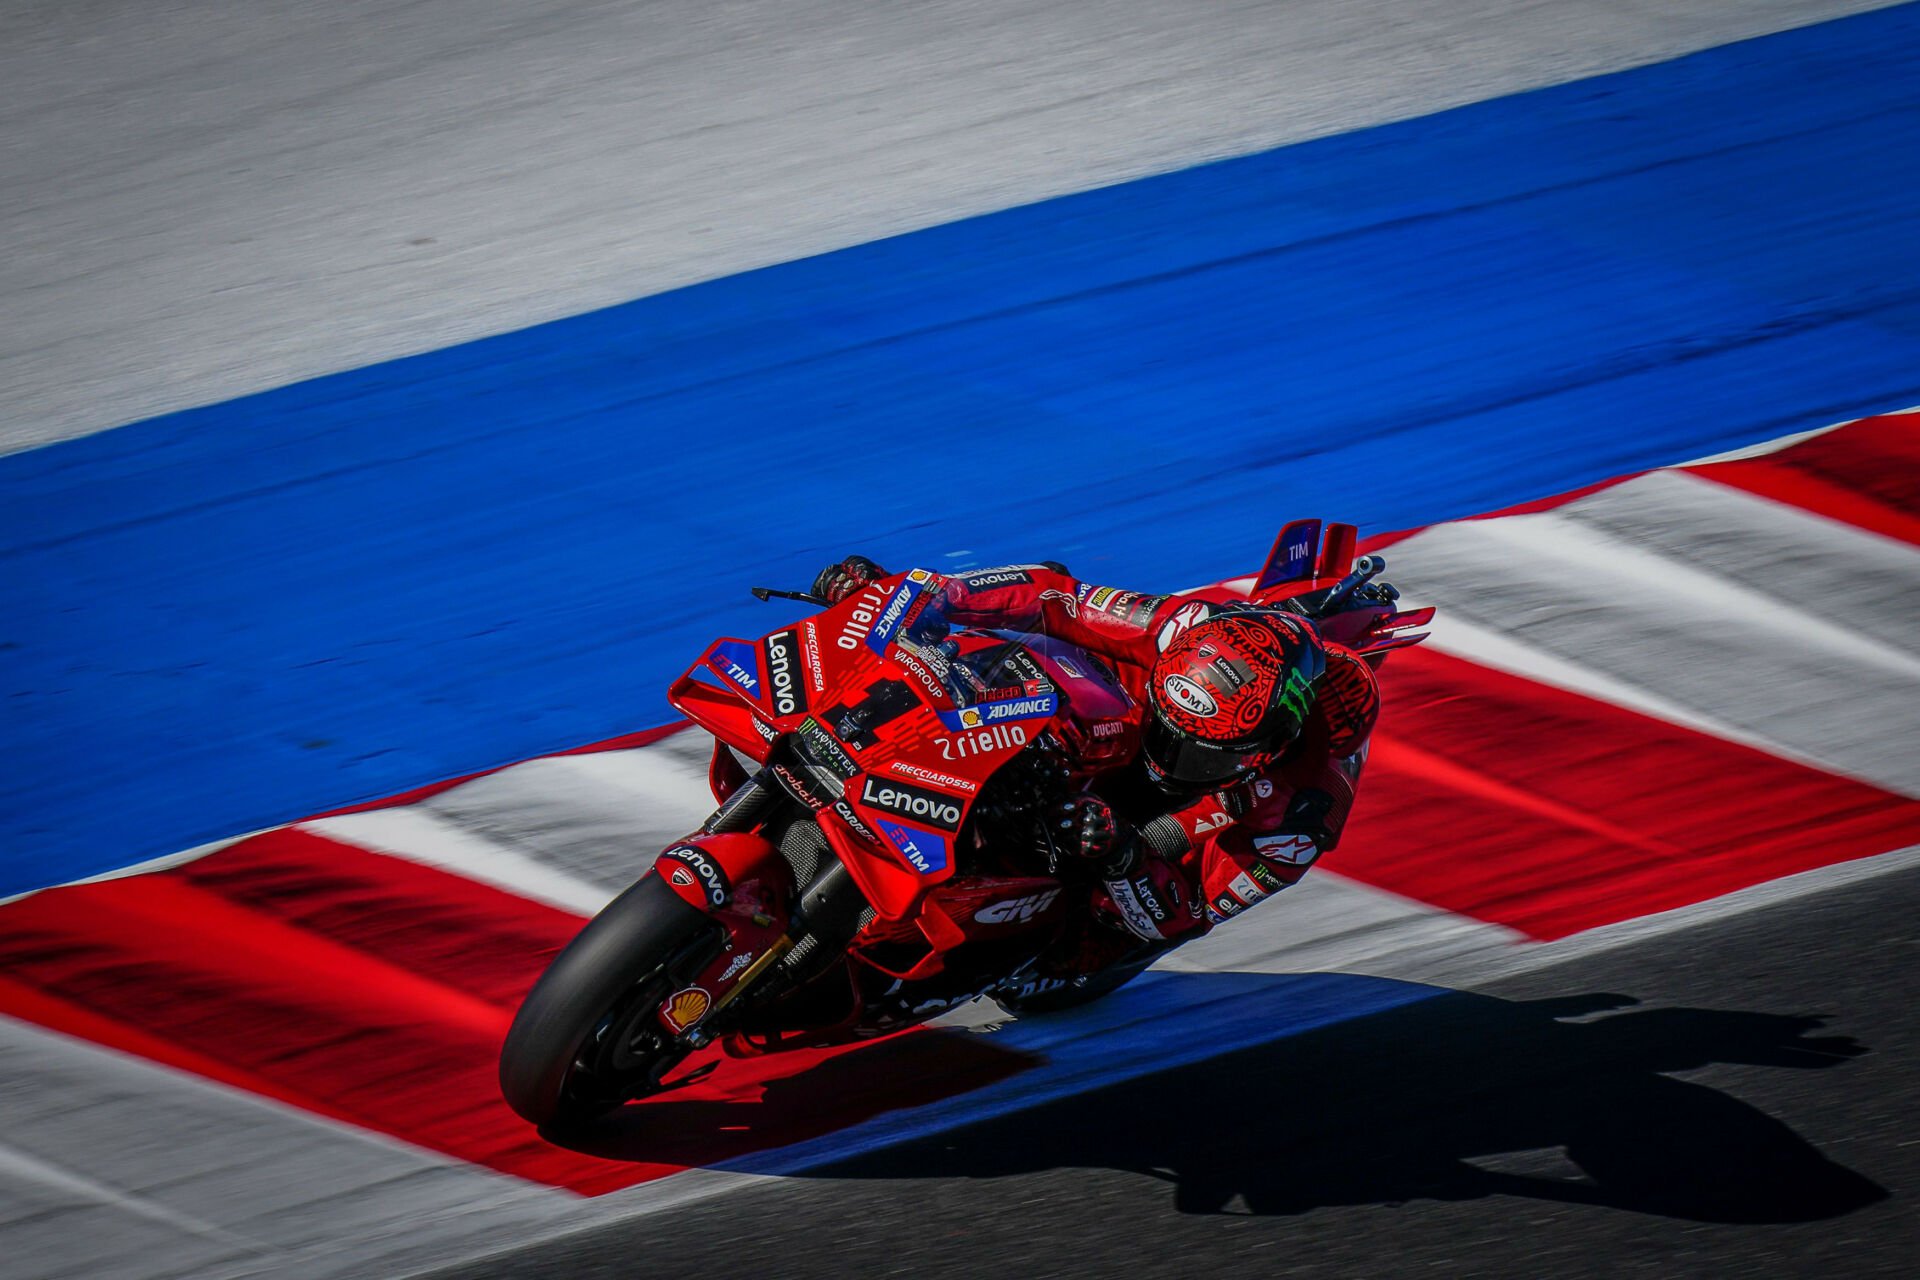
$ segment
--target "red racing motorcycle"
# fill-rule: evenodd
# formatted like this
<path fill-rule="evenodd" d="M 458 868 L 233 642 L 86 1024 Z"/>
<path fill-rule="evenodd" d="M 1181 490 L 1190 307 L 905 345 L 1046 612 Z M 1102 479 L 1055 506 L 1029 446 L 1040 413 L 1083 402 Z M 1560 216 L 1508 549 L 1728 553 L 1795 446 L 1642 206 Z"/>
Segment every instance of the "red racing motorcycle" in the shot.
<path fill-rule="evenodd" d="M 948 628 L 942 574 L 915 568 L 757 640 L 718 639 L 670 689 L 670 702 L 717 740 L 710 780 L 719 806 L 698 831 L 660 853 L 652 869 L 602 910 L 555 959 L 524 1000 L 503 1045 L 499 1077 L 505 1099 L 532 1124 L 565 1127 L 704 1076 L 718 1062 L 672 1077 L 692 1053 L 715 1043 L 739 1057 L 897 1032 L 985 994 L 1016 1015 L 1063 1009 L 1104 996 L 1144 970 L 1158 951 L 1120 948 L 1095 972 L 1072 972 L 1058 957 L 1085 954 L 1091 883 L 1073 861 L 1056 855 L 1036 814 L 1136 752 L 1141 711 L 1104 659 L 1044 634 Z M 1319 617 L 1369 612 L 1367 652 L 1409 644 L 1432 610 L 1394 613 L 1391 588 L 1368 582 L 1385 564 L 1376 556 L 1353 561 L 1354 528 L 1299 520 L 1284 529 L 1250 595 L 1259 604 L 1305 596 Z M 755 588 L 756 594 L 825 603 L 809 596 Z"/>

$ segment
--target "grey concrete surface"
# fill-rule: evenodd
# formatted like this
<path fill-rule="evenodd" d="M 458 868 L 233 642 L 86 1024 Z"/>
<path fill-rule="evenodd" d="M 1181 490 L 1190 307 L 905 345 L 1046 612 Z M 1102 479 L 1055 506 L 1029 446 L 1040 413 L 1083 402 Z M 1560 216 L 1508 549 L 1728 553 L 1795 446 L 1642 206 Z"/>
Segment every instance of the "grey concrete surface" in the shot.
<path fill-rule="evenodd" d="M 320 1119 L 264 1100 L 6 1019 L 0 1019 L 0 1274 L 11 1280 L 51 1280 L 55 1277 L 198 1278 L 316 1272 L 337 1254 L 343 1261 L 412 1258 L 420 1265 L 470 1250 L 479 1218 L 500 1241 L 554 1222 L 569 1210 L 571 1197 Z"/>
<path fill-rule="evenodd" d="M 1232 0 L 1178 6 L 1144 0 L 910 0 L 547 0 L 511 5 L 458 0 L 19 0 L 0 9 L 0 452 L 14 450 L 990 210 L 1636 64 L 1874 7 L 1859 0 Z"/>
<path fill-rule="evenodd" d="M 1919 939 L 1920 867 L 1845 887 L 893 1149 L 661 1217 L 607 1227 L 435 1274 L 442 1278 L 751 1275 L 1252 1277 L 1908 1276 L 1920 1251 L 1920 1152 L 1909 1121 L 1920 1092 L 1920 1020 L 1908 995 Z"/>

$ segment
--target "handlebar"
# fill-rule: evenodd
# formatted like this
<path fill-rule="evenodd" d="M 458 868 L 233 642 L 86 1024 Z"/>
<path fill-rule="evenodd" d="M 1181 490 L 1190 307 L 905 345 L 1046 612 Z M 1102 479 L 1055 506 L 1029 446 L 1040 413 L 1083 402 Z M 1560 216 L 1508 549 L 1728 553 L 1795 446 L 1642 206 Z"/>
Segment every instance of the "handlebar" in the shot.
<path fill-rule="evenodd" d="M 1351 572 L 1332 587 L 1315 611 L 1323 615 L 1337 611 L 1361 587 L 1386 569 L 1386 559 L 1377 555 L 1368 555 L 1355 560 Z"/>
<path fill-rule="evenodd" d="M 809 593 L 787 591 L 762 587 L 752 587 L 750 592 L 757 600 L 764 602 L 772 598 L 788 599 L 814 605 L 822 608 L 828 607 L 830 602 L 823 598 Z"/>

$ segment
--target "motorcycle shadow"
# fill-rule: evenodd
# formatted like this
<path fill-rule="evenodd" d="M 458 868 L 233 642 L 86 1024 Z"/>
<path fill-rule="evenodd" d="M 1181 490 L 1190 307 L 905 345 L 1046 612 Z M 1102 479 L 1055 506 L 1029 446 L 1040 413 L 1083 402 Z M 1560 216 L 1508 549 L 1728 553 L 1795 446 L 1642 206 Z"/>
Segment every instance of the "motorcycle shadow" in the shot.
<path fill-rule="evenodd" d="M 1635 998 L 1608 992 L 1527 1002 L 1453 992 L 815 1170 L 816 1177 L 995 1178 L 1062 1168 L 1102 1168 L 1134 1172 L 1169 1182 L 1179 1212 L 1295 1215 L 1323 1206 L 1466 1200 L 1499 1194 L 1707 1222 L 1751 1224 L 1802 1222 L 1835 1217 L 1888 1198 L 1885 1188 L 1829 1159 L 1782 1122 L 1728 1093 L 1672 1076 L 1716 1063 L 1824 1071 L 1868 1051 L 1850 1037 L 1819 1035 L 1824 1018 L 1692 1008 L 1633 1009 Z"/>
<path fill-rule="evenodd" d="M 584 1154 L 630 1163 L 704 1167 L 829 1135 L 886 1112 L 934 1103 L 1013 1076 L 1033 1066 L 1036 1060 L 966 1033 L 925 1029 L 857 1045 L 742 1060 L 723 1059 L 713 1050 L 689 1062 L 688 1069 L 719 1059 L 713 1078 L 627 1106 L 578 1132 L 542 1132 L 548 1142 Z"/>

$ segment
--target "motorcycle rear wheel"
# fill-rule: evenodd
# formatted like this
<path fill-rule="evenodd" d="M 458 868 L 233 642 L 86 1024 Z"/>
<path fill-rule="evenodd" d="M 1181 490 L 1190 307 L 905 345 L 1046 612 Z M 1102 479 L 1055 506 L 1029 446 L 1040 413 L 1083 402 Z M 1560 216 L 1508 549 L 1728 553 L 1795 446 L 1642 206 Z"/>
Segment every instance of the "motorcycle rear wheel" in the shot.
<path fill-rule="evenodd" d="M 685 974 L 689 949 L 720 928 L 707 915 L 686 903 L 656 875 L 648 874 L 612 901 L 562 950 L 524 999 L 503 1044 L 499 1066 L 500 1091 L 516 1113 L 536 1126 L 559 1129 L 583 1124 L 654 1088 L 659 1075 L 685 1054 L 669 1048 L 651 1028 L 652 1012 Z"/>

